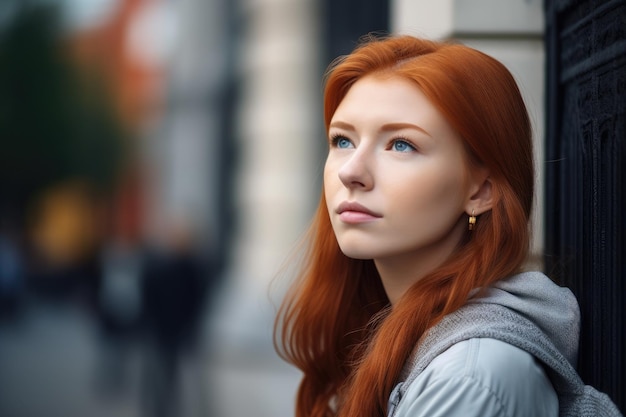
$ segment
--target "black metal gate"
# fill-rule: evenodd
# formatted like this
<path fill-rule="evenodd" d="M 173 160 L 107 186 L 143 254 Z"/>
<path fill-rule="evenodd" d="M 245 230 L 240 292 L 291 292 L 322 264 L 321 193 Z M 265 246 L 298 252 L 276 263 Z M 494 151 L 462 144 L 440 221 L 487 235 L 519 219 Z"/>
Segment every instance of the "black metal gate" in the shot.
<path fill-rule="evenodd" d="M 571 288 L 578 298 L 581 307 L 582 323 L 578 370 L 584 381 L 609 394 L 623 412 L 626 408 L 626 309 L 624 305 L 626 298 L 626 222 L 626 96 L 626 0 L 546 0 L 547 83 L 546 204 L 546 271 L 561 283 Z"/>

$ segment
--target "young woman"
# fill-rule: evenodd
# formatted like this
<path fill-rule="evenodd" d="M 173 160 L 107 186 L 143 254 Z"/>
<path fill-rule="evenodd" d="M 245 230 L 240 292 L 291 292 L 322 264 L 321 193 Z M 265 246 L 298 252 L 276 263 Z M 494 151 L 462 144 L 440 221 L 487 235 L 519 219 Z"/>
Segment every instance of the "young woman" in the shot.
<path fill-rule="evenodd" d="M 450 416 L 540 416 L 579 415 L 590 404 L 618 413 L 606 396 L 584 386 L 572 366 L 576 361 L 579 317 L 578 306 L 571 292 L 557 286 L 540 272 L 520 272 L 529 248 L 529 218 L 533 202 L 534 179 L 531 130 L 527 112 L 515 81 L 502 64 L 482 53 L 459 44 L 437 43 L 405 36 L 367 40 L 349 55 L 334 62 L 327 75 L 324 99 L 324 112 L 329 148 L 324 174 L 324 191 L 309 234 L 310 241 L 299 279 L 283 303 L 276 324 L 276 342 L 281 355 L 304 372 L 295 407 L 297 417 Z"/>

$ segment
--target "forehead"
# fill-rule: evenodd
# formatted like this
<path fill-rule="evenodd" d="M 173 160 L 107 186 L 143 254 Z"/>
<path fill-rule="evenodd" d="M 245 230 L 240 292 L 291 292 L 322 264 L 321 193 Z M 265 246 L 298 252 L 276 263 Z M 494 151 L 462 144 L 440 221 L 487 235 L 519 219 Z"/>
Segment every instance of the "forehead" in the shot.
<path fill-rule="evenodd" d="M 427 97 L 415 82 L 396 75 L 382 74 L 373 74 L 361 78 L 350 88 L 333 115 L 331 122 L 339 121 L 367 126 L 372 126 L 391 123 L 411 123 L 416 124 L 433 134 L 456 135 L 449 123 Z"/>
<path fill-rule="evenodd" d="M 409 100 L 413 101 L 422 99 L 427 100 L 423 93 L 417 84 L 405 78 L 389 73 L 373 73 L 357 80 L 349 89 L 338 108 L 347 101 L 371 97 L 375 97 L 386 100 L 377 104 L 393 105 L 394 104 L 401 104 L 400 102 Z"/>

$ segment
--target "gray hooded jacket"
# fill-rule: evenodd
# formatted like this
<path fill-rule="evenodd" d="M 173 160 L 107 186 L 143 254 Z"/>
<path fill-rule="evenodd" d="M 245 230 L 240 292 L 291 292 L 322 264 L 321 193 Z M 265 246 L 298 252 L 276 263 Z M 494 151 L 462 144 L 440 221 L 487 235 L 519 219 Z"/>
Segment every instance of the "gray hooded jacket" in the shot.
<path fill-rule="evenodd" d="M 437 376 L 447 371 L 431 370 L 429 366 L 442 368 L 453 359 L 454 347 L 471 340 L 491 341 L 512 350 L 516 348 L 531 355 L 541 364 L 551 383 L 542 384 L 541 377 L 534 382 L 536 392 L 530 394 L 528 398 L 537 398 L 537 392 L 545 393 L 545 408 L 557 408 L 556 399 L 551 402 L 550 394 L 558 396 L 558 416 L 621 416 L 620 412 L 606 395 L 583 383 L 574 368 L 577 357 L 579 326 L 579 309 L 575 298 L 569 289 L 558 286 L 540 272 L 527 272 L 499 281 L 491 287 L 474 295 L 464 307 L 449 315 L 428 331 L 421 340 L 415 353 L 407 365 L 402 380 L 394 389 L 389 400 L 388 416 L 400 417 L 418 415 L 422 402 L 428 402 L 432 410 L 448 406 L 454 401 L 455 389 L 446 384 L 443 389 L 428 391 L 427 386 L 436 384 Z M 494 403 L 477 404 L 478 415 L 510 415 L 510 409 L 529 408 L 523 402 L 506 411 L 497 398 Z M 479 391 L 468 392 L 471 401 L 476 404 Z M 440 400 L 420 398 L 428 395 L 436 396 L 447 390 Z M 437 361 L 443 354 L 448 354 L 445 361 Z M 517 375 L 513 374 L 505 377 L 514 381 Z M 479 381 L 480 389 L 486 388 L 484 381 Z M 485 390 L 493 394 L 492 386 Z M 486 386 L 491 381 L 488 376 Z M 459 385 L 460 390 L 466 389 Z"/>

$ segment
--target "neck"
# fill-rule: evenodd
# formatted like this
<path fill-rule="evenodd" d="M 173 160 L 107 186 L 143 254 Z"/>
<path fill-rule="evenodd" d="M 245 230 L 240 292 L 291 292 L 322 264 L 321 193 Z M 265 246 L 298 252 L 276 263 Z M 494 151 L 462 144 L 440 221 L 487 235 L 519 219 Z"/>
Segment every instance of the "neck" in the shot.
<path fill-rule="evenodd" d="M 376 259 L 374 259 L 374 263 L 380 276 L 383 286 L 392 305 L 396 303 L 404 294 L 408 289 L 424 277 L 442 265 L 452 255 L 461 239 L 464 228 L 456 228 L 451 234 L 441 241 L 420 250 L 396 256 Z"/>

